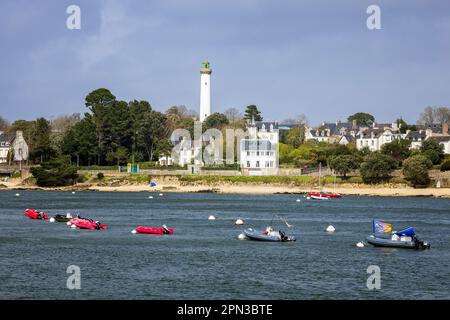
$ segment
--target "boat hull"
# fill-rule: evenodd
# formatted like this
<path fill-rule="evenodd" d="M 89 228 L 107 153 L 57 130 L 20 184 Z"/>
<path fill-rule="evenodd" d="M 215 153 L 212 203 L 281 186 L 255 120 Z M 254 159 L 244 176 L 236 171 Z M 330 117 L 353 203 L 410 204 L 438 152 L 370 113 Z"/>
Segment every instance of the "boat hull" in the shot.
<path fill-rule="evenodd" d="M 372 235 L 371 235 L 366 238 L 366 239 L 369 243 L 375 246 L 380 247 L 404 248 L 411 249 L 419 249 L 420 247 L 418 240 L 406 241 L 392 240 L 388 238 L 384 238 L 376 237 Z"/>
<path fill-rule="evenodd" d="M 97 223 L 93 221 L 88 220 L 86 219 L 74 218 L 70 220 L 70 223 L 80 229 L 97 230 L 104 230 L 108 227 L 107 226 L 106 224 Z"/>
<path fill-rule="evenodd" d="M 143 226 L 139 226 L 135 228 L 136 232 L 142 234 L 151 234 L 158 235 L 173 234 L 174 232 L 174 230 L 170 228 L 167 230 L 163 228 L 147 227 Z"/>
<path fill-rule="evenodd" d="M 245 235 L 248 239 L 256 241 L 275 242 L 279 242 L 296 241 L 295 237 L 291 236 L 287 236 L 283 241 L 280 236 L 274 236 L 265 234 L 261 231 L 250 229 L 245 229 L 244 232 Z"/>
<path fill-rule="evenodd" d="M 27 209 L 24 211 L 24 215 L 31 219 L 41 220 L 45 220 L 49 219 L 48 215 L 44 213 L 42 213 L 32 209 Z"/>

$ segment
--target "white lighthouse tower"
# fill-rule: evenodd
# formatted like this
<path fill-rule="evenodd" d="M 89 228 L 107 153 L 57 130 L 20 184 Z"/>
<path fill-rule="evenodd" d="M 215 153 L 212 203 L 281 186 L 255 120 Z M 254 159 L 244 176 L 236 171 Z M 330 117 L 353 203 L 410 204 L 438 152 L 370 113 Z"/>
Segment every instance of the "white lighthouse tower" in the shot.
<path fill-rule="evenodd" d="M 200 72 L 201 74 L 200 99 L 200 113 L 199 118 L 202 123 L 211 113 L 211 92 L 210 83 L 211 75 L 212 71 L 210 67 L 210 63 L 208 61 L 204 61 Z"/>

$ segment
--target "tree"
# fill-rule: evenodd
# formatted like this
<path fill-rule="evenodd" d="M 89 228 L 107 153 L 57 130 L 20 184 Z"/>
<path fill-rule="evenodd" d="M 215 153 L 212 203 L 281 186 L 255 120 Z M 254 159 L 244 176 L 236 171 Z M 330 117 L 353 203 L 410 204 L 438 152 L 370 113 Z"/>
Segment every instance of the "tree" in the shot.
<path fill-rule="evenodd" d="M 235 108 L 228 108 L 224 113 L 224 114 L 227 118 L 229 122 L 229 123 L 233 123 L 240 122 L 243 118 L 243 116 L 239 110 Z"/>
<path fill-rule="evenodd" d="M 250 105 L 246 107 L 246 108 L 244 116 L 244 119 L 248 120 L 252 120 L 253 119 L 256 121 L 262 121 L 263 119 L 262 115 L 261 117 L 261 113 L 258 109 L 256 105 Z"/>
<path fill-rule="evenodd" d="M 33 142 L 33 151 L 30 158 L 40 159 L 41 164 L 45 160 L 49 159 L 51 154 L 51 150 L 50 135 L 51 131 L 50 124 L 46 119 L 41 117 L 36 120 L 34 129 Z"/>
<path fill-rule="evenodd" d="M 413 131 L 417 131 L 417 127 L 414 125 L 409 125 L 401 118 L 400 118 L 396 120 L 396 123 L 399 128 L 399 132 L 404 134 L 405 133 L 409 130 Z"/>
<path fill-rule="evenodd" d="M 419 186 L 425 186 L 429 185 L 430 181 L 428 170 L 432 168 L 433 164 L 425 155 L 419 155 L 421 154 L 412 156 L 405 160 L 403 164 L 403 168 L 402 172 L 406 180 L 410 182 L 414 187 Z"/>
<path fill-rule="evenodd" d="M 389 156 L 378 152 L 374 152 L 366 157 L 366 158 L 360 167 L 360 173 L 364 183 L 376 183 L 381 182 L 385 178 L 387 178 L 396 166 L 396 161 Z"/>
<path fill-rule="evenodd" d="M 44 162 L 40 166 L 31 168 L 32 175 L 36 178 L 36 182 L 38 186 L 49 187 L 63 186 L 70 185 L 74 184 L 78 176 L 76 167 L 70 164 L 70 156 L 63 156 Z"/>
<path fill-rule="evenodd" d="M 347 121 L 351 122 L 356 119 L 356 123 L 361 126 L 370 126 L 375 122 L 375 118 L 371 114 L 360 112 L 358 113 L 356 113 L 348 117 Z"/>
<path fill-rule="evenodd" d="M 0 131 L 6 131 L 10 125 L 8 121 L 4 118 L 0 116 Z"/>
<path fill-rule="evenodd" d="M 285 140 L 286 144 L 290 145 L 294 148 L 297 148 L 304 143 L 305 139 L 305 127 L 303 126 L 298 126 L 291 129 L 287 130 L 284 140 Z"/>
<path fill-rule="evenodd" d="M 358 169 L 359 165 L 358 159 L 353 155 L 339 155 L 334 157 L 333 157 L 330 162 L 330 167 L 337 173 L 346 177 L 347 173 L 348 173 L 354 170 Z"/>
<path fill-rule="evenodd" d="M 116 163 L 118 167 L 119 165 L 127 162 L 128 156 L 128 149 L 124 147 L 119 147 L 113 152 L 109 152 L 107 155 L 107 160 L 111 162 L 116 159 Z"/>
<path fill-rule="evenodd" d="M 230 123 L 229 122 L 229 121 L 225 115 L 221 113 L 216 112 L 207 117 L 203 122 L 203 130 L 205 130 L 213 128 L 220 130 L 224 126 Z"/>
<path fill-rule="evenodd" d="M 63 137 L 61 145 L 61 150 L 62 154 L 69 155 L 74 158 L 76 158 L 77 166 L 79 166 L 80 162 L 86 165 L 91 165 L 91 161 L 97 154 L 96 126 L 92 114 L 86 113 L 83 119 L 68 130 Z"/>
<path fill-rule="evenodd" d="M 157 143 L 161 140 L 167 138 L 169 132 L 167 126 L 168 119 L 167 119 L 166 115 L 156 111 L 151 111 L 153 112 L 145 114 L 143 121 L 144 126 L 143 127 L 139 134 L 142 135 L 143 147 L 147 156 L 149 161 L 152 161 L 154 152 L 156 149 Z M 192 122 L 192 132 L 194 119 L 190 119 Z"/>
<path fill-rule="evenodd" d="M 448 107 L 436 107 L 434 110 L 435 120 L 439 123 L 443 124 L 444 123 L 450 124 L 450 108 Z"/>
<path fill-rule="evenodd" d="M 103 154 L 107 153 L 106 152 L 106 145 L 105 138 L 106 134 L 105 130 L 108 125 L 107 116 L 108 111 L 116 102 L 116 98 L 108 89 L 100 88 L 93 91 L 86 96 L 85 101 L 85 105 L 89 108 L 92 113 L 94 122 L 96 126 L 97 150 L 97 164 L 100 165 L 102 160 Z"/>
<path fill-rule="evenodd" d="M 156 150 L 155 150 L 159 157 L 166 157 L 166 160 L 171 154 L 172 148 L 173 150 L 173 145 L 170 140 L 166 139 L 162 139 L 158 141 L 156 146 Z M 166 163 L 167 165 L 167 160 Z"/>
<path fill-rule="evenodd" d="M 441 163 L 445 155 L 443 145 L 438 142 L 438 141 L 432 139 L 428 139 L 422 142 L 421 151 L 424 154 L 434 163 L 432 164 L 437 164 Z"/>
<path fill-rule="evenodd" d="M 434 111 L 432 107 L 428 106 L 429 107 L 426 107 L 420 115 L 418 122 L 418 123 L 423 125 L 435 123 L 435 116 Z"/>
<path fill-rule="evenodd" d="M 50 121 L 51 130 L 55 132 L 63 134 L 73 126 L 77 123 L 81 121 L 81 117 L 80 113 L 74 113 L 70 115 L 61 115 L 55 118 Z"/>
<path fill-rule="evenodd" d="M 405 139 L 396 139 L 389 143 L 382 145 L 381 149 L 381 153 L 389 156 L 396 160 L 399 164 L 405 159 L 409 157 L 411 153 L 410 148 L 410 141 Z"/>
<path fill-rule="evenodd" d="M 288 125 L 292 125 L 303 126 L 308 125 L 308 119 L 305 114 L 301 114 L 293 118 L 289 118 L 282 121 L 282 123 Z"/>

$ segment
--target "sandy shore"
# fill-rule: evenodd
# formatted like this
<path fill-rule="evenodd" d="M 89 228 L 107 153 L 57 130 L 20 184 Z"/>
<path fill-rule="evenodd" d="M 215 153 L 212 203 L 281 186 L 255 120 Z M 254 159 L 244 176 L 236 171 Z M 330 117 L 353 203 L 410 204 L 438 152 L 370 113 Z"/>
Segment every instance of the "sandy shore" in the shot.
<path fill-rule="evenodd" d="M 312 190 L 308 187 L 301 187 L 289 185 L 249 184 L 244 184 L 222 183 L 215 185 L 200 184 L 190 185 L 185 185 L 181 184 L 177 181 L 157 183 L 157 187 L 151 187 L 146 184 L 130 184 L 106 186 L 79 184 L 71 187 L 51 188 L 45 188 L 44 190 L 78 190 L 109 192 L 179 192 L 192 193 L 203 192 L 227 194 L 281 194 L 285 193 L 296 194 L 306 193 Z M 420 196 L 441 197 L 450 198 L 450 188 L 426 188 L 416 189 L 405 186 L 383 186 L 353 185 L 339 185 L 335 190 L 324 188 L 323 191 L 333 191 L 348 195 L 388 196 Z M 23 186 L 19 184 L 11 184 L 1 189 L 35 189 L 42 190 L 43 188 L 32 186 Z"/>

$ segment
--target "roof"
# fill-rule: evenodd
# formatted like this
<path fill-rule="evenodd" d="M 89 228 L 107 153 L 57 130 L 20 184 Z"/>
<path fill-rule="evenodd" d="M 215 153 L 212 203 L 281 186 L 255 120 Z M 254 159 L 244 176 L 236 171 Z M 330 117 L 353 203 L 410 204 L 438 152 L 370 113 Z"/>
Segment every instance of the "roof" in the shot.
<path fill-rule="evenodd" d="M 330 131 L 330 135 L 341 135 L 341 129 L 345 128 L 346 130 L 350 130 L 354 129 L 355 130 L 359 129 L 359 125 L 354 126 L 353 122 L 343 122 L 331 123 L 327 123 L 323 122 L 318 128 L 312 130 L 317 130 L 321 131 L 325 129 L 331 130 Z"/>
<path fill-rule="evenodd" d="M 426 130 L 427 129 L 432 129 L 430 130 L 434 133 L 442 133 L 442 124 L 440 123 L 430 123 L 432 124 L 419 125 L 417 126 L 418 128 Z"/>
<path fill-rule="evenodd" d="M 16 135 L 15 133 L 4 133 L 0 134 L 0 147 L 5 147 L 9 148 L 14 140 Z"/>
<path fill-rule="evenodd" d="M 423 131 L 409 131 L 405 138 L 407 139 L 416 141 L 420 139 L 423 140 L 426 138 L 426 133 Z"/>
<path fill-rule="evenodd" d="M 450 141 L 450 136 L 431 136 L 427 139 L 439 141 L 440 142 L 445 142 L 443 143 Z"/>
<path fill-rule="evenodd" d="M 367 129 L 369 130 L 365 130 L 359 133 L 358 136 L 361 138 L 372 138 L 372 132 L 375 139 L 376 138 L 377 138 L 384 133 L 385 130 L 383 129 Z"/>
<path fill-rule="evenodd" d="M 347 141 L 351 142 L 356 140 L 354 136 L 350 135 L 343 135 L 341 139 L 344 137 L 345 137 Z"/>
<path fill-rule="evenodd" d="M 248 151 L 269 151 L 267 150 L 273 151 L 274 149 L 270 141 L 269 140 L 255 139 L 242 139 L 241 142 L 241 150 Z"/>
<path fill-rule="evenodd" d="M 254 124 L 250 123 L 249 126 L 256 126 L 258 130 L 262 130 L 260 129 L 264 126 L 267 131 L 269 130 L 271 125 L 272 125 L 274 130 L 278 129 L 278 123 L 276 122 L 270 122 L 256 121 Z"/>

